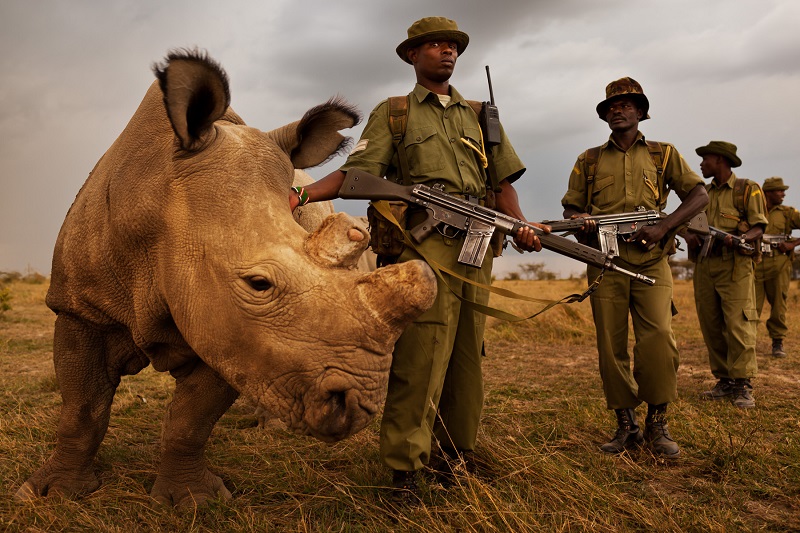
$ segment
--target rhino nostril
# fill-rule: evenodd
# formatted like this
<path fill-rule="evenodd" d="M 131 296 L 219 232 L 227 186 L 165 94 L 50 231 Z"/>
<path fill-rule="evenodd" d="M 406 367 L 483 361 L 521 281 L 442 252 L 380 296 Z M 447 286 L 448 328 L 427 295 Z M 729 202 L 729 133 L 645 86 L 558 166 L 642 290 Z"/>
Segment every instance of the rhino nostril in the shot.
<path fill-rule="evenodd" d="M 331 404 L 332 410 L 336 411 L 343 410 L 346 406 L 346 391 L 329 391 L 329 403 Z"/>
<path fill-rule="evenodd" d="M 356 228 L 351 228 L 348 232 L 348 237 L 350 241 L 357 242 L 364 240 L 364 236 L 363 232 Z"/>

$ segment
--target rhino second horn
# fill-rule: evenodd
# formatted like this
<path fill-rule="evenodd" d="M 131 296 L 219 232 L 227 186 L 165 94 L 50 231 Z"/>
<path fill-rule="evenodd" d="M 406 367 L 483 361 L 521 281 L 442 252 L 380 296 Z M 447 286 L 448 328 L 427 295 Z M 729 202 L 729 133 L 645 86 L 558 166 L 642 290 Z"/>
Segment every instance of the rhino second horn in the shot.
<path fill-rule="evenodd" d="M 345 213 L 337 213 L 326 218 L 317 230 L 310 234 L 306 240 L 305 247 L 310 256 L 317 259 L 322 263 L 345 268 L 355 268 L 361 256 L 369 243 L 369 234 L 353 217 Z"/>

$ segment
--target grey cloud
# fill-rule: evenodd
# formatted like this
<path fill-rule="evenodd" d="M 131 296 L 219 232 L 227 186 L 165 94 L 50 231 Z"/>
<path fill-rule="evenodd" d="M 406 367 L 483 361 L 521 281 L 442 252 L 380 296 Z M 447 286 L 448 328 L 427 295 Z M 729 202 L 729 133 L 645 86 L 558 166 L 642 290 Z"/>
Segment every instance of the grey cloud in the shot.
<path fill-rule="evenodd" d="M 0 67 L 4 73 L 0 83 L 0 173 L 4 194 L 0 199 L 0 227 L 13 228 L 0 235 L 0 270 L 33 267 L 45 272 L 60 223 L 89 169 L 122 130 L 154 78 L 149 67 L 171 48 L 200 46 L 218 60 L 230 75 L 233 107 L 253 126 L 268 130 L 299 118 L 306 109 L 338 93 L 368 113 L 380 99 L 412 89 L 414 71 L 395 56 L 394 49 L 416 17 L 431 16 L 453 17 L 471 37 L 470 49 L 460 58 L 453 84 L 469 98 L 487 98 L 484 65 L 490 64 L 502 121 L 529 170 L 518 188 L 524 213 L 533 219 L 557 216 L 567 176 L 579 151 L 605 141 L 609 129 L 593 112 L 608 81 L 629 74 L 642 82 L 651 101 L 653 119 L 641 127 L 649 137 L 674 142 L 693 166 L 693 148 L 713 138 L 727 138 L 738 144 L 746 162 L 741 171 L 757 179 L 775 174 L 790 178 L 798 165 L 794 144 L 800 82 L 797 64 L 799 4 L 793 0 L 742 2 L 675 0 L 669 3 L 577 0 L 470 2 L 455 0 L 380 3 L 358 0 L 293 2 L 289 0 L 162 2 L 147 0 L 74 1 L 46 0 L 27 2 L 13 0 L 0 6 Z M 339 202 L 337 208 L 359 214 L 361 202 Z M 311 172 L 318 178 L 342 162 L 341 158 Z M 790 188 L 787 203 L 797 205 L 800 201 L 800 186 Z M 358 136 L 360 126 L 348 133 Z"/>

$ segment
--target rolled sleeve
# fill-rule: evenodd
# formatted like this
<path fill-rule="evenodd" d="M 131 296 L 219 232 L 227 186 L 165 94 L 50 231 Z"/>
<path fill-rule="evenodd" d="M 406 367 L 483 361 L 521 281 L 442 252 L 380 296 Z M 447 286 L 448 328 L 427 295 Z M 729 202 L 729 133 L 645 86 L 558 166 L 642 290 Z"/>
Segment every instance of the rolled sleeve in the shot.
<path fill-rule="evenodd" d="M 501 141 L 499 145 L 493 147 L 492 151 L 494 162 L 496 168 L 498 180 L 501 181 L 505 180 L 512 183 L 519 179 L 526 170 L 526 168 L 517 154 L 513 146 L 510 142 L 501 123 L 500 127 L 501 135 Z"/>
<path fill-rule="evenodd" d="M 667 178 L 667 186 L 676 193 L 681 200 L 684 200 L 691 191 L 699 185 L 704 184 L 702 178 L 695 172 L 691 169 L 682 156 L 671 144 L 672 147 L 669 159 L 666 164 Z"/>
<path fill-rule="evenodd" d="M 340 169 L 345 172 L 351 168 L 355 168 L 379 176 L 385 176 L 395 153 L 388 121 L 388 101 L 384 100 L 371 112 L 367 123 L 357 144 Z"/>
<path fill-rule="evenodd" d="M 582 153 L 578 158 L 569 177 L 568 185 L 568 189 L 561 201 L 563 208 L 572 207 L 581 211 L 585 210 L 588 203 L 587 196 L 585 169 L 585 157 Z"/>

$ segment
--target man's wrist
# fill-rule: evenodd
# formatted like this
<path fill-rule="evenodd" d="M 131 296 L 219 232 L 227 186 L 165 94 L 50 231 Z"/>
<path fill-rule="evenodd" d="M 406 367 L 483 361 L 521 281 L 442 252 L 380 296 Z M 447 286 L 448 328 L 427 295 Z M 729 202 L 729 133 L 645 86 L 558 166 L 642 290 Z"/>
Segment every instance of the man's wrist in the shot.
<path fill-rule="evenodd" d="M 303 187 L 292 187 L 292 189 L 298 196 L 298 207 L 304 206 L 309 203 L 310 197 L 308 191 Z"/>

